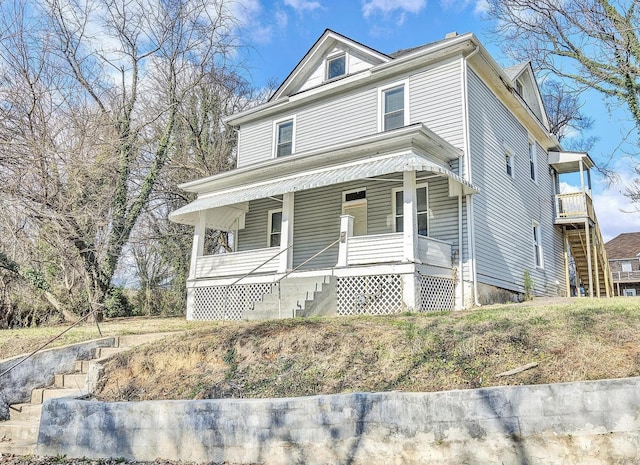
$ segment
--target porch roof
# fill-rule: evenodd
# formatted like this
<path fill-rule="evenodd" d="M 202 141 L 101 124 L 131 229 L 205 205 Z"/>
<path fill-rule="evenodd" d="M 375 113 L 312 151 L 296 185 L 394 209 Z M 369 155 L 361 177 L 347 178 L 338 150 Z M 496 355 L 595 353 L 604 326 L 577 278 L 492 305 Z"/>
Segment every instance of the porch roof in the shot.
<path fill-rule="evenodd" d="M 455 173 L 409 149 L 403 152 L 365 158 L 321 168 L 273 178 L 269 180 L 245 184 L 239 186 L 201 195 L 194 201 L 169 214 L 169 219 L 175 222 L 194 225 L 197 221 L 200 211 L 217 210 L 206 216 L 208 227 L 216 227 L 227 229 L 247 210 L 231 207 L 248 201 L 325 186 L 405 171 L 418 171 L 434 173 L 448 178 L 450 192 L 452 196 L 459 190 L 464 195 L 476 193 L 480 190 Z"/>

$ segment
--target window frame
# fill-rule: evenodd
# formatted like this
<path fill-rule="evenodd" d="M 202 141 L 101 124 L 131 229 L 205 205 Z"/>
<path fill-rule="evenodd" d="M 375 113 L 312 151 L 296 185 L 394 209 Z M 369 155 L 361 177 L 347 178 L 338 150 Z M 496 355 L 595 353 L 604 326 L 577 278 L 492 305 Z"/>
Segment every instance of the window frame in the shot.
<path fill-rule="evenodd" d="M 515 180 L 515 151 L 505 144 L 503 146 L 503 156 L 505 161 L 504 170 L 505 174 Z"/>
<path fill-rule="evenodd" d="M 267 247 L 270 248 L 280 247 L 282 234 L 282 220 L 280 223 L 280 228 L 278 232 L 272 232 L 273 222 L 273 215 L 279 212 L 282 216 L 283 210 L 281 207 L 276 209 L 272 209 L 268 210 L 267 236 Z M 272 238 L 274 234 L 280 234 L 280 244 L 276 245 L 272 245 Z"/>
<path fill-rule="evenodd" d="M 395 233 L 404 231 L 398 231 L 398 218 L 403 218 L 404 215 L 403 208 L 398 209 L 397 200 L 396 202 L 398 192 L 404 192 L 404 187 L 392 188 L 392 204 L 393 232 Z M 430 211 L 428 182 L 420 183 L 415 185 L 416 193 L 418 189 L 424 188 L 426 195 L 426 210 L 422 212 L 418 211 L 416 203 L 416 227 L 418 227 L 418 216 L 421 214 L 425 214 L 427 219 L 427 235 L 425 236 L 416 231 L 416 234 L 423 237 L 429 237 L 430 227 Z M 416 194 L 416 201 L 417 199 L 417 192 Z"/>
<path fill-rule="evenodd" d="M 537 157 L 536 142 L 529 138 L 528 145 L 529 156 L 530 172 L 530 178 L 534 183 L 538 184 L 538 168 Z"/>
<path fill-rule="evenodd" d="M 384 132 L 399 129 L 408 125 L 410 121 L 409 101 L 410 103 L 409 94 L 409 80 L 405 78 L 405 80 L 393 82 L 378 88 L 378 132 Z M 393 90 L 400 87 L 403 87 L 403 125 L 397 128 L 389 129 L 385 129 L 385 103 L 384 98 L 387 91 Z"/>
<path fill-rule="evenodd" d="M 542 240 L 542 230 L 539 222 L 532 220 L 533 244 L 534 260 L 534 264 L 536 269 L 544 269 L 544 256 Z"/>
<path fill-rule="evenodd" d="M 633 270 L 633 266 L 631 261 L 622 261 L 621 264 L 621 272 L 626 272 L 624 273 L 632 272 Z M 625 270 L 625 265 L 627 265 L 628 270 Z"/>
<path fill-rule="evenodd" d="M 278 119 L 273 121 L 273 132 L 272 137 L 273 141 L 272 148 L 272 158 L 277 158 L 289 156 L 295 154 L 296 146 L 296 126 L 297 128 L 296 119 L 296 114 L 288 117 Z M 289 154 L 279 155 L 278 153 L 278 149 L 281 144 L 280 144 L 278 139 L 279 135 L 279 129 L 281 125 L 290 122 L 292 123 L 291 147 L 291 151 Z"/>
<path fill-rule="evenodd" d="M 324 78 L 325 82 L 327 82 L 335 80 L 345 76 L 348 74 L 348 58 L 346 52 L 340 52 L 335 54 L 327 56 L 325 60 L 325 69 Z M 330 64 L 333 61 L 340 58 L 344 58 L 344 73 L 331 77 L 329 76 Z"/>

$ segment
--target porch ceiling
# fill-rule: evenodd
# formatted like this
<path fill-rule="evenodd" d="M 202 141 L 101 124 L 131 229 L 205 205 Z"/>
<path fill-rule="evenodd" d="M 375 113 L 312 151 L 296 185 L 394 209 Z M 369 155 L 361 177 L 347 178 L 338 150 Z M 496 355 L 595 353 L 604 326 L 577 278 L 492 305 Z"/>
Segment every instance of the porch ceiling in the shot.
<path fill-rule="evenodd" d="M 409 151 L 388 155 L 367 158 L 285 176 L 275 177 L 267 181 L 252 183 L 199 196 L 197 200 L 169 214 L 169 220 L 184 224 L 195 224 L 200 211 L 216 209 L 206 217 L 217 216 L 218 209 L 253 200 L 275 196 L 290 192 L 294 192 L 388 174 L 406 171 L 418 171 L 435 173 L 449 178 L 450 183 L 461 187 L 462 195 L 471 194 L 479 192 L 477 188 L 453 172 L 425 158 L 410 149 Z"/>

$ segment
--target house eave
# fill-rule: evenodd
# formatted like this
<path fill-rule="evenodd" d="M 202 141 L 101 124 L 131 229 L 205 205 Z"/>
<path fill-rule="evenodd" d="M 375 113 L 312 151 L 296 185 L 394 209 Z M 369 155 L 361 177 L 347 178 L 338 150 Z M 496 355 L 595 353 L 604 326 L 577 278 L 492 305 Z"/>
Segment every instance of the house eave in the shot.
<path fill-rule="evenodd" d="M 365 158 L 369 156 L 397 150 L 404 148 L 418 148 L 424 152 L 444 166 L 462 156 L 462 151 L 449 143 L 421 123 L 418 123 L 391 131 L 379 133 L 361 138 L 354 139 L 347 142 L 274 159 L 221 173 L 212 176 L 181 184 L 178 187 L 186 191 L 201 194 L 210 191 L 214 185 L 217 189 L 263 179 L 267 179 L 275 174 L 286 174 L 311 169 L 347 158 L 352 159 Z"/>

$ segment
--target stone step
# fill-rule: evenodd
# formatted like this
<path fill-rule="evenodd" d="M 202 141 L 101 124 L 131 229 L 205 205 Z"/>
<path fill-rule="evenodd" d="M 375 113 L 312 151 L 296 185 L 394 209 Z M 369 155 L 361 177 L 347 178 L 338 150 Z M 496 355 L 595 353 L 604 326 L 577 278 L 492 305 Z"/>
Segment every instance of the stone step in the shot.
<path fill-rule="evenodd" d="M 39 421 L 8 420 L 10 421 L 0 422 L 0 441 L 3 437 L 6 443 L 8 439 L 12 442 L 23 441 L 27 440 L 30 441 L 37 441 L 37 437 L 39 428 Z"/>
<path fill-rule="evenodd" d="M 10 412 L 10 416 L 11 420 L 26 421 L 33 421 L 31 420 L 39 421 L 41 414 L 42 404 L 21 403 L 23 404 L 16 404 L 11 406 Z"/>
<path fill-rule="evenodd" d="M 80 397 L 85 395 L 88 393 L 83 389 L 59 389 L 43 388 L 39 388 L 32 391 L 31 402 L 33 404 L 42 404 L 45 400 L 54 398 L 71 397 Z"/>
<path fill-rule="evenodd" d="M 86 382 L 87 374 L 83 373 L 74 373 L 70 374 L 69 373 L 65 374 L 54 374 L 54 387 L 59 388 L 67 388 L 84 389 Z"/>
<path fill-rule="evenodd" d="M 4 454 L 13 455 L 20 457 L 27 456 L 35 456 L 37 449 L 37 442 L 34 440 L 10 441 L 2 441 L 0 436 L 0 453 Z"/>

